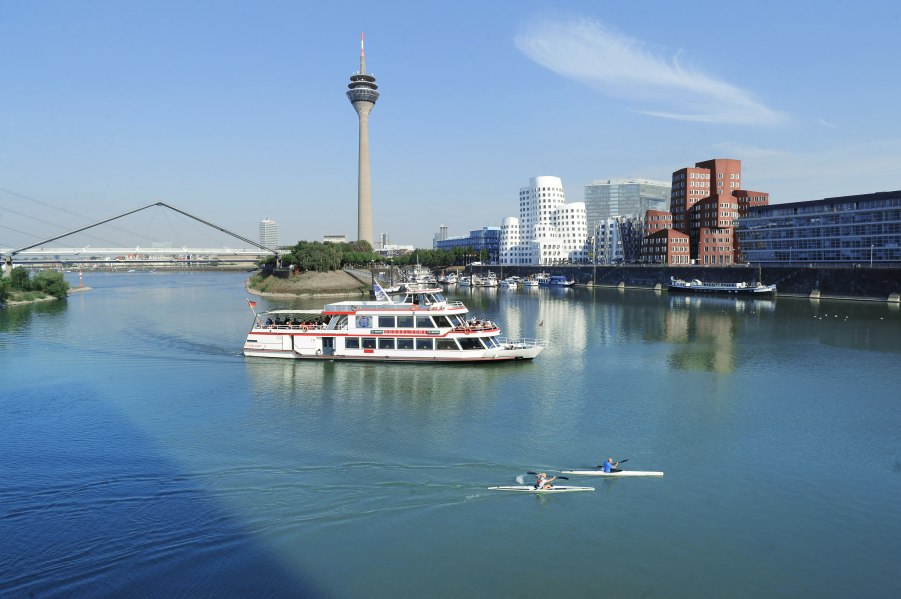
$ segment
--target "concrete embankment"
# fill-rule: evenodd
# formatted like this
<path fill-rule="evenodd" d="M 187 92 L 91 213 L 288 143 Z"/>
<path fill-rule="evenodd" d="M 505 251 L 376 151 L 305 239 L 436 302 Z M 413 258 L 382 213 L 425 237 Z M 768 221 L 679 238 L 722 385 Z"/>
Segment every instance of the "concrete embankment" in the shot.
<path fill-rule="evenodd" d="M 776 284 L 779 295 L 841 299 L 901 302 L 901 268 L 824 268 L 804 266 L 784 266 L 680 267 L 623 265 L 619 266 L 533 266 L 513 267 L 487 266 L 466 267 L 467 274 L 474 268 L 476 273 L 490 270 L 504 277 L 514 275 L 524 277 L 540 272 L 566 276 L 583 285 L 593 284 L 597 286 L 664 289 L 672 276 L 686 280 L 699 279 L 708 282 L 749 282 L 758 281 L 768 284 Z"/>

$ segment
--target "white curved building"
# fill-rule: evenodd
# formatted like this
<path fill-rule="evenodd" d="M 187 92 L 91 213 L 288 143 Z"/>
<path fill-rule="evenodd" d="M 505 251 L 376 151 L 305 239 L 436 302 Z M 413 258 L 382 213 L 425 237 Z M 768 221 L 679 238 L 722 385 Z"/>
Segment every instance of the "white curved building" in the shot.
<path fill-rule="evenodd" d="M 553 176 L 531 177 L 528 187 L 521 188 L 519 196 L 519 218 L 507 217 L 502 221 L 500 238 L 499 261 L 500 265 L 525 265 L 532 264 L 549 265 L 563 263 L 578 263 L 587 262 L 589 253 L 585 204 L 581 202 L 567 204 L 561 179 Z"/>

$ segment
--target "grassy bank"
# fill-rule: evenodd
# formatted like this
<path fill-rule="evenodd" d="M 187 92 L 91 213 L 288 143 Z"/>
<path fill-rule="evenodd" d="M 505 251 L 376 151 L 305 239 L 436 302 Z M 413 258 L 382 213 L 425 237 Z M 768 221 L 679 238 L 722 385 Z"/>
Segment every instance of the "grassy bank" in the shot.
<path fill-rule="evenodd" d="M 285 278 L 255 274 L 247 282 L 247 291 L 264 296 L 353 296 L 368 295 L 370 289 L 358 279 L 343 271 L 319 272 L 310 271 Z"/>

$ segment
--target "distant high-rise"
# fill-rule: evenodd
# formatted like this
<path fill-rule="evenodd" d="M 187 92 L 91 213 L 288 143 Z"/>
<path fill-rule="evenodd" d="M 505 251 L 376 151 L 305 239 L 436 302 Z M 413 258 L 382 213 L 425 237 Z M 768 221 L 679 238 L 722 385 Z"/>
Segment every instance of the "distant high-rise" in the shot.
<path fill-rule="evenodd" d="M 259 227 L 259 240 L 260 244 L 272 250 L 277 250 L 279 240 L 278 225 L 274 220 L 267 218 L 260 222 Z"/>
<path fill-rule="evenodd" d="M 368 122 L 369 114 L 379 97 L 378 87 L 375 82 L 375 77 L 366 74 L 363 34 L 361 36 L 360 72 L 351 76 L 348 86 L 347 96 L 359 116 L 359 151 L 358 174 L 358 240 L 365 240 L 373 244 L 372 206 L 368 130 Z"/>

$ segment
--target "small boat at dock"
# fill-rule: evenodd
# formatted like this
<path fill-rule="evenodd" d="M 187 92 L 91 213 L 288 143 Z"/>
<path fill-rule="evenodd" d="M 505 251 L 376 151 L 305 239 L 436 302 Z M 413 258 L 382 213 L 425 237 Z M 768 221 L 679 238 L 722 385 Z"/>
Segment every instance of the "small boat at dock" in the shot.
<path fill-rule="evenodd" d="M 776 293 L 776 285 L 765 285 L 759 282 L 746 283 L 746 282 L 723 283 L 711 282 L 703 282 L 697 279 L 686 281 L 675 277 L 671 277 L 668 287 L 669 292 L 692 293 L 704 293 L 742 295 L 771 295 Z"/>

